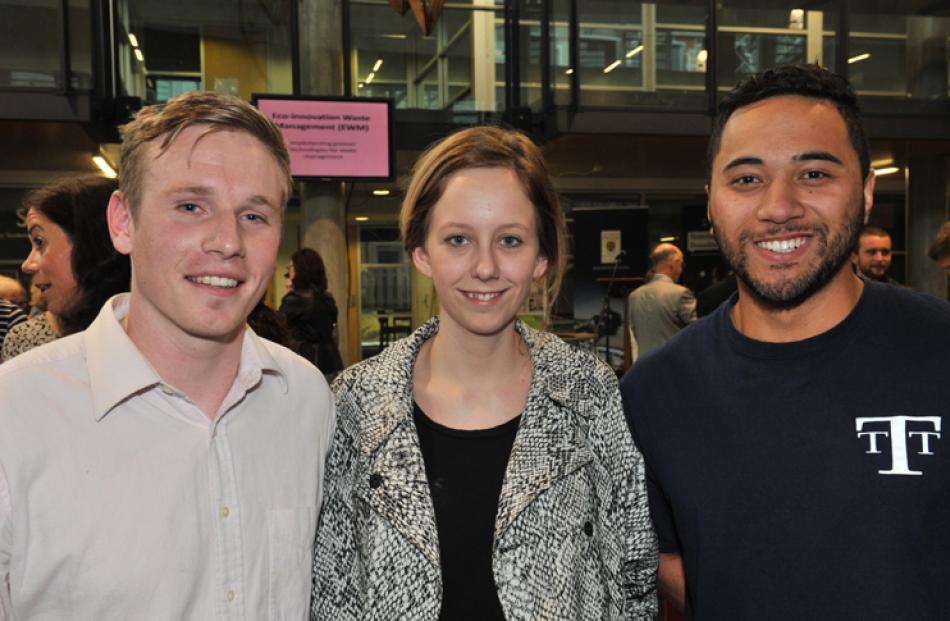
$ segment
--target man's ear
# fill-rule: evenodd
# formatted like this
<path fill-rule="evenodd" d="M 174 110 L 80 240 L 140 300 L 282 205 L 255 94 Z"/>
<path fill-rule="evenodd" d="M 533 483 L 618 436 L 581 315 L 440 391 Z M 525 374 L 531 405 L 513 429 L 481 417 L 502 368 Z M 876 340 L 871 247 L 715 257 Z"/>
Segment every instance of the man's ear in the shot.
<path fill-rule="evenodd" d="M 428 277 L 432 278 L 432 270 L 429 256 L 424 247 L 425 246 L 418 246 L 412 250 L 412 260 L 417 270 Z"/>
<path fill-rule="evenodd" d="M 118 252 L 128 255 L 132 250 L 133 233 L 134 225 L 132 218 L 131 207 L 127 198 L 122 192 L 117 190 L 111 195 L 107 209 L 107 216 L 109 232 L 114 246 Z"/>
<path fill-rule="evenodd" d="M 867 224 L 873 205 L 874 190 L 876 181 L 876 176 L 873 170 L 870 170 L 867 178 L 865 181 L 863 189 L 864 197 L 864 223 Z"/>

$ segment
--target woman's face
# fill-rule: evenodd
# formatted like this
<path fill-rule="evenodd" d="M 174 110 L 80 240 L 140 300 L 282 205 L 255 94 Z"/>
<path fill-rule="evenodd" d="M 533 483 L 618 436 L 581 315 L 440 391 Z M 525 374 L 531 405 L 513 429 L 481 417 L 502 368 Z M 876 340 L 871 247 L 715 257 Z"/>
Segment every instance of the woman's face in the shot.
<path fill-rule="evenodd" d="M 444 328 L 453 325 L 474 334 L 485 335 L 497 334 L 512 323 L 529 293 L 533 281 L 543 277 L 549 262 L 540 255 L 535 208 L 527 196 L 518 177 L 508 168 L 472 168 L 459 171 L 448 177 L 442 196 L 432 209 L 425 246 L 413 250 L 413 262 L 422 273 L 432 278 L 442 311 L 440 316 Z"/>
<path fill-rule="evenodd" d="M 33 284 L 39 291 L 47 310 L 56 315 L 60 315 L 71 306 L 79 295 L 79 289 L 71 264 L 72 242 L 63 229 L 35 209 L 30 209 L 25 218 L 32 250 L 20 267 L 24 272 L 33 275 Z"/>
<path fill-rule="evenodd" d="M 293 290 L 293 286 L 292 284 L 295 277 L 296 273 L 293 263 L 289 261 L 285 277 L 285 286 L 287 290 Z"/>

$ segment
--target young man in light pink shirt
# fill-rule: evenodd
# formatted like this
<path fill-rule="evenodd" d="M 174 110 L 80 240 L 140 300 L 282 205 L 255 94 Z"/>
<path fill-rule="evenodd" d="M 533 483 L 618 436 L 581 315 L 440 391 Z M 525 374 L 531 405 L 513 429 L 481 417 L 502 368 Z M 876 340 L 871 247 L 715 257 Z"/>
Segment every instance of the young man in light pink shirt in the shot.
<path fill-rule="evenodd" d="M 311 551 L 321 494 L 324 454 L 333 429 L 333 400 L 320 372 L 287 350 L 257 337 L 245 324 L 248 313 L 265 292 L 275 267 L 284 206 L 291 189 L 288 154 L 277 128 L 251 106 L 233 97 L 194 92 L 144 110 L 124 129 L 120 186 L 107 207 L 113 244 L 132 259 L 131 292 L 111 299 L 88 330 L 27 353 L 0 370 L 0 619 L 223 619 L 306 618 L 310 585 Z"/>

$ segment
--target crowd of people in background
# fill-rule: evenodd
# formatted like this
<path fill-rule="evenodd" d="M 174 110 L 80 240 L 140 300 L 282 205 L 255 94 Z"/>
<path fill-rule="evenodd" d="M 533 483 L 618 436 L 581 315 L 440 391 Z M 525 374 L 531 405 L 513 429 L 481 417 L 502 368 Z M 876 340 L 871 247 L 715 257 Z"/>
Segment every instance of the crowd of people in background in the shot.
<path fill-rule="evenodd" d="M 569 257 L 563 212 L 539 147 L 518 131 L 486 126 L 466 128 L 430 146 L 414 164 L 399 214 L 402 245 L 415 269 L 432 281 L 440 312 L 377 355 L 345 369 L 337 341 L 338 308 L 321 255 L 308 247 L 293 253 L 286 267 L 287 291 L 276 311 L 264 301 L 275 274 L 285 207 L 292 188 L 288 150 L 276 125 L 245 101 L 218 93 L 187 93 L 141 111 L 122 131 L 121 177 L 69 179 L 29 194 L 22 207 L 32 250 L 22 265 L 42 306 L 30 318 L 23 284 L 0 278 L 0 337 L 0 620 L 274 618 L 328 620 L 655 619 L 662 599 L 692 618 L 949 618 L 950 456 L 940 435 L 950 399 L 950 303 L 887 282 L 892 242 L 884 230 L 865 226 L 873 204 L 875 179 L 854 91 L 845 79 L 815 65 L 795 65 L 753 75 L 723 98 L 710 141 L 706 183 L 710 225 L 734 283 L 697 317 L 697 297 L 680 283 L 684 252 L 668 242 L 652 249 L 650 280 L 628 297 L 629 336 L 640 352 L 622 381 L 603 360 L 517 318 L 533 286 L 556 300 Z M 950 274 L 950 221 L 938 231 L 928 254 Z"/>

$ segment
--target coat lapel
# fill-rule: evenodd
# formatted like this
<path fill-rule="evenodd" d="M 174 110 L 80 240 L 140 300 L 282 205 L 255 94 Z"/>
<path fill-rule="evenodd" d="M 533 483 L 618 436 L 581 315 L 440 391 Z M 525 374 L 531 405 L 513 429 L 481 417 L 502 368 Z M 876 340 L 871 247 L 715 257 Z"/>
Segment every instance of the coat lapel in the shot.
<path fill-rule="evenodd" d="M 358 405 L 364 413 L 361 450 L 367 463 L 361 480 L 356 485 L 356 492 L 376 512 L 398 532 L 418 548 L 438 571 L 439 565 L 438 537 L 431 497 L 418 438 L 412 416 L 412 370 L 421 344 L 437 332 L 438 324 L 435 319 L 422 326 L 407 339 L 398 342 L 383 353 L 378 375 L 368 379 L 376 384 L 374 391 L 362 391 L 371 396 Z"/>
<path fill-rule="evenodd" d="M 549 340 L 556 337 L 530 329 L 518 322 L 517 327 L 529 347 L 534 367 L 534 376 L 518 432 L 513 445 L 501 494 L 496 519 L 495 538 L 496 544 L 505 531 L 528 505 L 559 480 L 571 474 L 591 461 L 593 456 L 586 438 L 586 418 L 576 415 L 582 404 L 578 391 L 587 388 L 577 385 L 573 378 L 565 373 L 555 357 L 549 360 Z"/>

